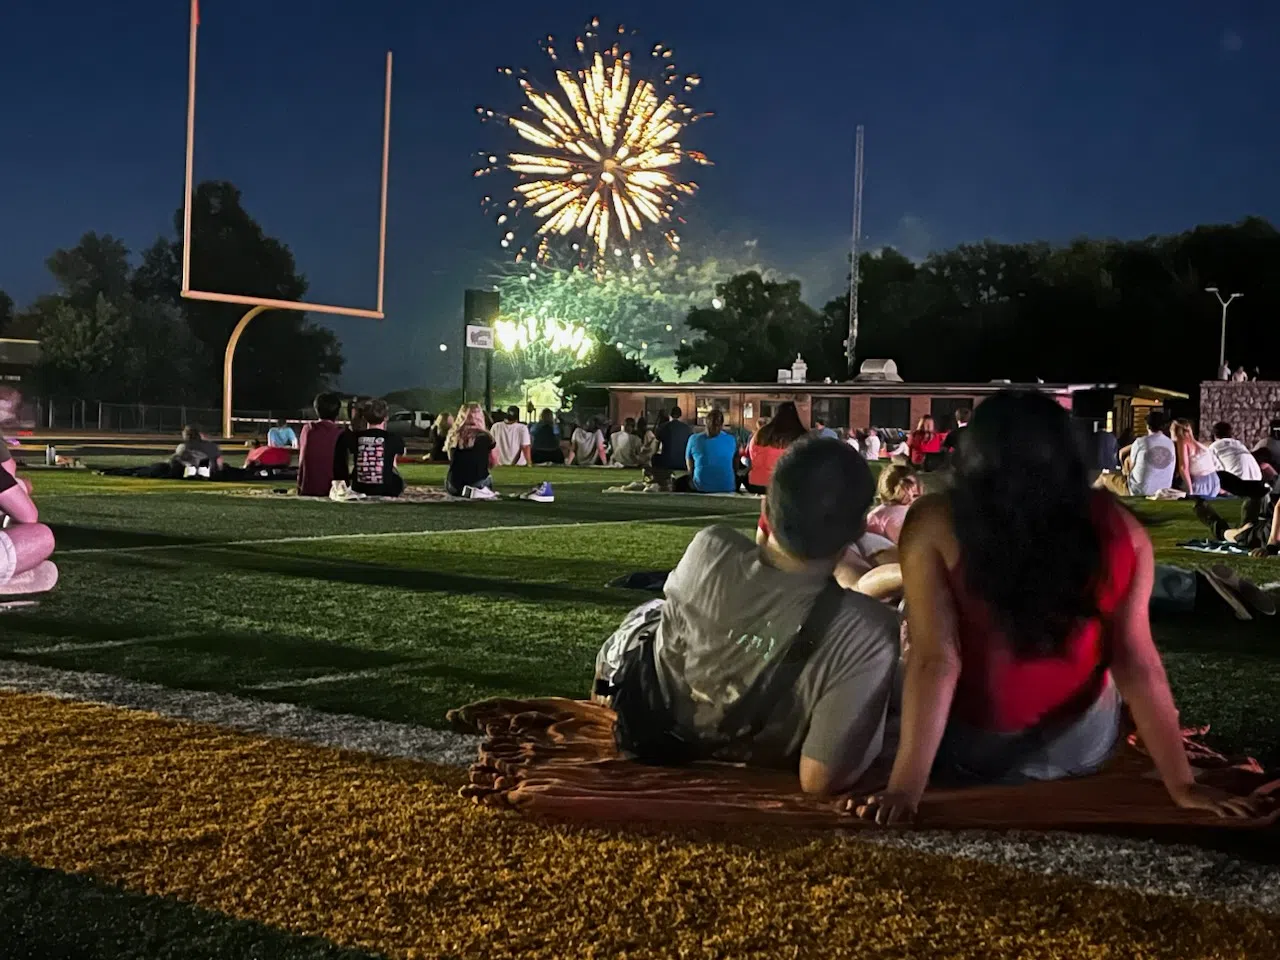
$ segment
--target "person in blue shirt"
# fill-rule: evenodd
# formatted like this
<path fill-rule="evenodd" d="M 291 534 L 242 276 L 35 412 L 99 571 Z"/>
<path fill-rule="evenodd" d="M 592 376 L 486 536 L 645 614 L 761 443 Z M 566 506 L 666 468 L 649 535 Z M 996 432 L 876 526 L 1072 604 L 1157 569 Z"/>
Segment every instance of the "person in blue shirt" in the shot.
<path fill-rule="evenodd" d="M 298 436 L 285 418 L 280 418 L 275 426 L 268 431 L 268 447 L 275 448 L 298 448 Z"/>
<path fill-rule="evenodd" d="M 686 463 L 691 476 L 690 492 L 711 493 L 731 493 L 737 490 L 734 466 L 737 442 L 731 434 L 724 432 L 724 413 L 717 407 L 713 407 L 706 416 L 706 432 L 690 436 L 686 448 Z"/>
<path fill-rule="evenodd" d="M 829 427 L 826 423 L 824 417 L 816 417 L 812 420 L 814 425 L 812 432 L 817 437 L 828 439 L 839 439 L 837 432 Z"/>

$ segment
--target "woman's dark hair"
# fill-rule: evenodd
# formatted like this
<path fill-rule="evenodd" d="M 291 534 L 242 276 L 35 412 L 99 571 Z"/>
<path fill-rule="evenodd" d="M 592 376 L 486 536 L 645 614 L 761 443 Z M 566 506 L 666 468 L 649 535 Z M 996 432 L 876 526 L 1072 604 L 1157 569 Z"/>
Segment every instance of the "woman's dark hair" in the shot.
<path fill-rule="evenodd" d="M 757 446 L 785 448 L 808 433 L 799 416 L 796 406 L 793 402 L 784 402 L 779 405 L 772 419 L 757 431 L 754 439 Z"/>
<path fill-rule="evenodd" d="M 954 476 L 949 496 L 967 584 L 987 604 L 1017 655 L 1027 658 L 1057 656 L 1080 619 L 1096 615 L 1095 589 L 1102 567 L 1101 547 L 1092 514 L 1092 496 L 1085 457 L 1072 428 L 1069 415 L 1055 400 L 1041 393 L 997 392 L 978 407 L 956 456 Z"/>
<path fill-rule="evenodd" d="M 540 412 L 539 422 L 544 425 L 554 425 L 554 414 L 549 408 L 545 408 Z"/>

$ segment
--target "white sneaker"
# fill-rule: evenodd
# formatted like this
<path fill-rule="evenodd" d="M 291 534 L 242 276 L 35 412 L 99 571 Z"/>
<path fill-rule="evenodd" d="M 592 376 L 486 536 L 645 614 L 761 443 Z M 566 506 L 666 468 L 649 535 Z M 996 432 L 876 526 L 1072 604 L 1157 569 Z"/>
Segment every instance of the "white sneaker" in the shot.
<path fill-rule="evenodd" d="M 475 500 L 490 500 L 497 499 L 498 495 L 491 489 L 482 487 L 464 486 L 462 493 L 463 498 Z"/>
<path fill-rule="evenodd" d="M 57 566 L 51 561 L 46 560 L 30 570 L 12 577 L 7 581 L 0 584 L 0 596 L 42 593 L 52 590 L 58 581 L 59 573 Z"/>
<path fill-rule="evenodd" d="M 335 502 L 351 502 L 366 499 L 366 495 L 353 490 L 347 482 L 335 480 L 332 484 L 329 499 Z"/>

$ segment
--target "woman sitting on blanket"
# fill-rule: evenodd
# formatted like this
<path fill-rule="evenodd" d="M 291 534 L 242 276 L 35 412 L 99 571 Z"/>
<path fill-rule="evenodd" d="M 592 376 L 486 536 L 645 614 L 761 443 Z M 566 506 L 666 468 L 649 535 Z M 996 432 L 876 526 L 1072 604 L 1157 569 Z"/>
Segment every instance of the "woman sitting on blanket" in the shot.
<path fill-rule="evenodd" d="M 1188 419 L 1178 419 L 1173 422 L 1172 429 L 1177 458 L 1177 470 L 1188 496 L 1199 498 L 1216 498 L 1221 492 L 1220 480 L 1218 475 L 1219 461 L 1211 449 L 1196 439 L 1194 427 Z"/>
<path fill-rule="evenodd" d="M 466 489 L 492 491 L 491 468 L 497 465 L 498 459 L 496 444 L 487 429 L 483 411 L 478 403 L 467 403 L 462 405 L 446 439 L 445 448 L 450 463 L 446 478 L 446 491 L 453 496 L 464 496 Z"/>
<path fill-rule="evenodd" d="M 1227 816 L 1252 816 L 1254 803 L 1196 784 L 1182 743 L 1177 713 L 1151 632 L 1148 610 L 1154 567 L 1151 543 L 1141 525 L 1107 492 L 1090 490 L 1086 465 L 1075 441 L 1067 412 L 1045 395 L 1003 392 L 985 401 L 976 411 L 956 460 L 954 482 L 948 493 L 924 497 L 913 506 L 903 531 L 901 550 L 911 641 L 906 666 L 901 740 L 886 791 L 847 802 L 850 810 L 885 825 L 913 817 L 929 779 L 1002 783 L 1063 778 L 1095 772 L 1106 763 L 1119 736 L 1122 698 L 1174 803 Z"/>

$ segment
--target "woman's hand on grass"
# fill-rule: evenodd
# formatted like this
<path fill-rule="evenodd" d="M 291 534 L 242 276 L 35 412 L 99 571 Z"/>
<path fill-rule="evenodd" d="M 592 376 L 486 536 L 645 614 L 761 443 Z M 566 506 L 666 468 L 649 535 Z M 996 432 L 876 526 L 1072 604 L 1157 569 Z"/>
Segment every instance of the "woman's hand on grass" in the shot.
<path fill-rule="evenodd" d="M 1233 795 L 1223 790 L 1196 783 L 1192 783 L 1169 789 L 1170 794 L 1177 806 L 1186 809 L 1205 810 L 1223 818 L 1254 818 L 1262 813 L 1262 803 L 1255 798 Z"/>

